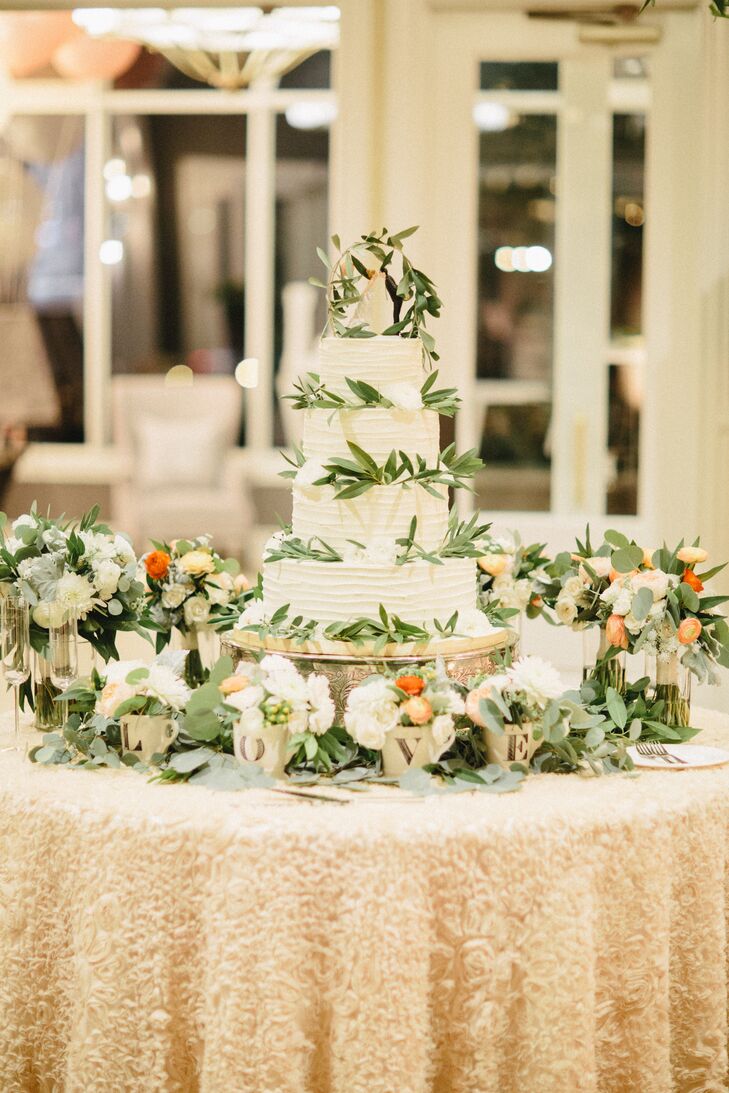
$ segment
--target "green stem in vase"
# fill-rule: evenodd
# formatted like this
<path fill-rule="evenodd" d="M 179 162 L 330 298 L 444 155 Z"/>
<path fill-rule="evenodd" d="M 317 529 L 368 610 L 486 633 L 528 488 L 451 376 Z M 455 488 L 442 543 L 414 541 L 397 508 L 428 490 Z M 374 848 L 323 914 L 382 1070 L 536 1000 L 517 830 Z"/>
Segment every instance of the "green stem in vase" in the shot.
<path fill-rule="evenodd" d="M 63 710 L 61 705 L 54 700 L 61 692 L 53 683 L 49 675 L 44 674 L 38 678 L 35 684 L 35 727 L 42 730 L 57 728 L 63 724 Z"/>
<path fill-rule="evenodd" d="M 619 657 L 612 657 L 606 660 L 601 660 L 592 666 L 584 666 L 583 671 L 583 681 L 589 678 L 596 680 L 605 689 L 610 686 L 622 694 L 625 686 L 625 667 Z"/>
<path fill-rule="evenodd" d="M 689 726 L 691 720 L 690 703 L 682 693 L 680 688 L 677 684 L 669 683 L 657 683 L 655 690 L 655 700 L 661 700 L 665 703 L 661 719 L 663 723 L 672 726 Z"/>
<path fill-rule="evenodd" d="M 188 651 L 185 662 L 184 677 L 185 681 L 190 688 L 194 689 L 206 682 L 208 674 L 202 663 L 199 648 L 193 648 Z"/>

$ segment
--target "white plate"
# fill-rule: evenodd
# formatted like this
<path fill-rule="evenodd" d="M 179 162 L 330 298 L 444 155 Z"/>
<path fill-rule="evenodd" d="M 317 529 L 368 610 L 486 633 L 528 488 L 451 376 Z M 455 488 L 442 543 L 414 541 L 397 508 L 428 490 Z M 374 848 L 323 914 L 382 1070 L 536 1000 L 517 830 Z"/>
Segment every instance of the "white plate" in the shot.
<path fill-rule="evenodd" d="M 668 760 L 659 756 L 648 756 L 639 754 L 635 746 L 631 746 L 626 749 L 637 767 L 665 770 L 681 770 L 712 767 L 729 763 L 729 751 L 715 747 L 691 744 L 665 744 L 666 750 L 671 754 L 681 759 L 681 763 Z"/>

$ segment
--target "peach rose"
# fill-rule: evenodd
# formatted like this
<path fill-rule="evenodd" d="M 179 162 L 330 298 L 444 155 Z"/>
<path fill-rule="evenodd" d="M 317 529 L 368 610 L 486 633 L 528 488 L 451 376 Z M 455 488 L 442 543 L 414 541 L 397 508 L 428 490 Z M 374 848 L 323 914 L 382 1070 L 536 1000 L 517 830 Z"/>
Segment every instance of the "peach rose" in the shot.
<path fill-rule="evenodd" d="M 422 725 L 430 721 L 433 715 L 433 710 L 428 700 L 421 697 L 412 697 L 404 703 L 402 710 L 414 725 Z"/>
<path fill-rule="evenodd" d="M 240 573 L 234 578 L 234 590 L 237 595 L 239 595 L 243 592 L 248 591 L 251 587 L 250 581 L 248 579 L 244 574 Z"/>
<path fill-rule="evenodd" d="M 702 626 L 699 620 L 693 617 L 683 619 L 679 625 L 677 633 L 678 640 L 681 644 L 686 645 L 692 644 L 699 636 L 702 630 Z"/>
<path fill-rule="evenodd" d="M 477 563 L 480 569 L 491 576 L 496 577 L 502 574 L 508 566 L 508 558 L 506 554 L 502 553 L 490 553 L 479 557 Z"/>
<path fill-rule="evenodd" d="M 395 681 L 395 685 L 401 690 L 411 696 L 419 696 L 425 687 L 425 681 L 419 677 L 414 675 L 404 675 L 399 677 Z"/>
<path fill-rule="evenodd" d="M 687 546 L 680 549 L 677 553 L 677 559 L 689 566 L 700 564 L 706 561 L 708 557 L 708 553 L 704 548 Z"/>
<path fill-rule="evenodd" d="M 647 588 L 652 592 L 654 604 L 656 603 L 667 595 L 669 585 L 668 576 L 661 570 L 652 569 L 640 572 L 634 575 L 632 582 L 633 591 L 637 591 L 641 588 Z"/>
<path fill-rule="evenodd" d="M 628 637 L 623 617 L 613 613 L 607 620 L 605 629 L 608 642 L 615 647 L 624 649 L 628 649 Z"/>
<path fill-rule="evenodd" d="M 611 584 L 617 580 L 621 580 L 627 577 L 633 577 L 639 572 L 636 568 L 626 573 L 621 573 L 611 567 L 609 575 L 609 580 Z"/>
<path fill-rule="evenodd" d="M 682 583 L 686 583 L 697 593 L 698 593 L 704 590 L 704 584 L 691 568 L 686 568 L 683 573 L 681 579 Z"/>
<path fill-rule="evenodd" d="M 650 548 L 643 548 L 643 558 L 642 565 L 646 568 L 651 569 L 655 569 L 652 559 L 655 550 Z"/>
<path fill-rule="evenodd" d="M 486 699 L 490 696 L 491 690 L 489 684 L 483 684 L 470 691 L 466 698 L 465 709 L 466 714 L 474 724 L 484 727 L 484 722 L 479 709 L 481 700 Z"/>
<path fill-rule="evenodd" d="M 226 696 L 239 692 L 245 689 L 250 685 L 250 681 L 245 677 L 241 675 L 233 675 L 222 680 L 219 684 L 219 689 L 222 694 Z"/>

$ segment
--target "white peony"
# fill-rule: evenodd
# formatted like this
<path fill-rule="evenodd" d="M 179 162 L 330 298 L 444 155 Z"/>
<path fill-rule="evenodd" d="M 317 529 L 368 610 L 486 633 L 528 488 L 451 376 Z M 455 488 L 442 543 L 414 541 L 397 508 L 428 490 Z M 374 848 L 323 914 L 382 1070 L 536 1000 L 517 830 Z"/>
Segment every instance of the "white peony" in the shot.
<path fill-rule="evenodd" d="M 93 586 L 87 577 L 70 572 L 63 575 L 59 580 L 57 585 L 56 602 L 69 613 L 82 620 L 96 607 L 102 605 L 102 601 L 96 596 Z"/>
<path fill-rule="evenodd" d="M 149 676 L 136 686 L 138 689 L 137 693 L 143 693 L 157 698 L 164 705 L 176 710 L 182 710 L 189 700 L 191 691 L 182 678 L 168 666 L 158 663 L 153 663 L 149 668 Z"/>
<path fill-rule="evenodd" d="M 485 636 L 493 632 L 497 628 L 491 623 L 483 612 L 476 608 L 471 608 L 459 611 L 456 626 L 456 633 L 468 637 L 478 637 Z"/>
<path fill-rule="evenodd" d="M 264 695 L 264 690 L 259 684 L 253 684 L 240 691 L 234 692 L 225 696 L 225 703 L 241 711 L 241 712 L 253 707 L 257 707 L 263 701 Z"/>
<path fill-rule="evenodd" d="M 122 573 L 121 567 L 115 562 L 109 559 L 103 558 L 94 567 L 94 582 L 101 598 L 107 601 L 112 598 L 117 589 Z"/>
<path fill-rule="evenodd" d="M 322 464 L 318 461 L 313 459 L 309 459 L 300 467 L 294 479 L 294 491 L 308 497 L 317 497 L 321 487 L 315 486 L 314 483 L 318 480 L 327 477 L 328 473 Z"/>
<path fill-rule="evenodd" d="M 399 722 L 399 706 L 396 696 L 385 678 L 378 677 L 355 688 L 348 697 L 344 718 L 345 726 L 352 737 L 363 746 L 379 750 L 383 747 L 386 733 L 395 728 Z"/>
<path fill-rule="evenodd" d="M 268 654 L 261 660 L 260 665 L 261 670 L 266 673 L 278 673 L 287 672 L 294 675 L 299 675 L 298 671 L 292 661 L 281 655 L 277 654 Z"/>
<path fill-rule="evenodd" d="M 537 656 L 527 656 L 514 663 L 508 671 L 511 687 L 524 693 L 528 702 L 544 707 L 549 699 L 557 698 L 564 692 L 564 686 L 558 672 L 550 663 Z"/>
<path fill-rule="evenodd" d="M 441 714 L 434 717 L 431 724 L 434 739 L 437 744 L 444 748 L 448 747 L 455 735 L 453 718 L 448 714 Z"/>
<path fill-rule="evenodd" d="M 410 411 L 422 410 L 423 404 L 420 391 L 415 385 L 404 382 L 396 382 L 381 386 L 380 391 L 383 396 L 392 403 L 395 408 Z"/>
<path fill-rule="evenodd" d="M 185 601 L 184 608 L 184 618 L 185 622 L 188 627 L 194 627 L 204 625 L 208 620 L 210 613 L 210 604 L 204 595 L 194 595 Z"/>
<path fill-rule="evenodd" d="M 237 624 L 239 628 L 244 628 L 248 626 L 258 626 L 264 624 L 266 620 L 263 601 L 259 600 L 252 600 L 246 607 L 241 614 Z"/>
<path fill-rule="evenodd" d="M 565 625 L 569 625 L 575 621 L 577 614 L 577 606 L 573 598 L 560 596 L 557 600 L 555 607 L 555 612 L 560 622 Z"/>
<path fill-rule="evenodd" d="M 308 699 L 310 707 L 309 720 L 309 729 L 314 733 L 319 735 L 325 732 L 332 726 L 335 716 L 335 707 L 331 696 L 329 682 L 324 674 L 312 673 L 306 680 Z"/>
<path fill-rule="evenodd" d="M 20 528 L 25 526 L 36 527 L 36 521 L 34 517 L 29 514 L 22 514 L 14 520 L 11 526 L 13 532 L 16 532 Z"/>

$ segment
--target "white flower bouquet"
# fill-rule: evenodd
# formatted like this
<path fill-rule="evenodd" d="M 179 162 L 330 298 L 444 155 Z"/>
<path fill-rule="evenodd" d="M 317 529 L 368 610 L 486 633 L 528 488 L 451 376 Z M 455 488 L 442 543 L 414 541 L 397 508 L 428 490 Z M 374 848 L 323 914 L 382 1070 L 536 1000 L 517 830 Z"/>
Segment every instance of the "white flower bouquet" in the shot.
<path fill-rule="evenodd" d="M 690 547 L 681 543 L 672 551 L 665 547 L 652 553 L 647 568 L 612 573 L 612 580 L 600 596 L 606 636 L 611 648 L 644 653 L 655 666 L 655 699 L 665 702 L 661 715 L 669 725 L 688 726 L 690 715 L 690 673 L 703 683 L 718 684 L 717 665 L 729 666 L 729 624 L 713 609 L 729 600 L 728 596 L 704 595 L 706 583 L 725 567 L 721 565 L 700 573 L 696 569 L 707 561 L 708 554 L 697 542 Z"/>
<path fill-rule="evenodd" d="M 335 709 L 327 676 L 316 673 L 303 676 L 291 661 L 281 655 L 269 654 L 257 664 L 242 662 L 234 673 L 217 684 L 224 704 L 229 709 L 234 725 L 234 746 L 237 757 L 243 762 L 259 762 L 270 772 L 281 776 L 286 763 L 292 759 L 327 765 L 326 758 L 335 742 L 326 738 L 334 723 Z"/>
<path fill-rule="evenodd" d="M 143 587 L 137 579 L 137 558 L 128 540 L 97 521 L 97 506 L 78 521 L 68 523 L 42 516 L 35 509 L 15 520 L 0 546 L 0 583 L 14 583 L 31 607 L 31 639 L 37 651 L 44 653 L 48 642 L 48 629 L 72 618 L 77 619 L 79 634 L 93 645 L 104 661 L 118 658 L 114 636 L 120 631 L 134 630 L 147 636 L 140 621 L 143 604 Z"/>
<path fill-rule="evenodd" d="M 456 686 L 447 675 L 442 660 L 433 664 L 399 674 L 385 672 L 372 675 L 351 691 L 348 697 L 344 718 L 345 727 L 355 741 L 365 748 L 383 752 L 383 766 L 386 774 L 399 774 L 409 767 L 435 762 L 452 743 L 455 736 L 455 718 L 465 713 L 464 701 Z"/>
<path fill-rule="evenodd" d="M 507 535 L 490 536 L 486 551 L 478 560 L 480 575 L 480 604 L 492 616 L 507 622 L 525 612 L 531 618 L 537 617 L 542 610 L 543 601 L 535 586 L 538 582 L 540 588 L 549 579 L 545 568 L 549 563 L 549 559 L 544 553 L 545 545 L 536 543 L 526 546 L 521 542 L 518 532 L 514 531 Z"/>
<path fill-rule="evenodd" d="M 560 722 L 565 723 L 563 735 L 567 735 L 566 716 L 560 705 L 564 687 L 559 675 L 552 665 L 537 656 L 528 656 L 517 661 L 499 674 L 472 679 L 466 701 L 466 714 L 474 724 L 482 727 L 489 760 L 505 766 L 512 762 L 529 762 L 544 734 L 545 725 L 549 728 Z"/>
<path fill-rule="evenodd" d="M 208 535 L 189 540 L 175 540 L 170 543 L 153 543 L 154 548 L 140 558 L 140 577 L 144 582 L 146 594 L 146 624 L 157 632 L 157 651 L 163 649 L 170 640 L 173 630 L 179 630 L 189 651 L 186 663 L 186 677 L 191 686 L 202 682 L 205 675 L 199 653 L 198 636 L 200 629 L 208 627 L 223 631 L 232 628 L 250 592 L 250 584 L 240 572 L 240 566 L 235 559 L 226 559 L 214 550 Z"/>
<path fill-rule="evenodd" d="M 150 665 L 140 660 L 117 662 L 109 665 L 105 675 L 100 681 L 101 687 L 95 706 L 95 712 L 105 719 L 117 720 L 129 713 L 148 715 L 176 715 L 183 712 L 192 693 L 183 678 L 184 654 L 167 652 L 156 657 Z"/>

